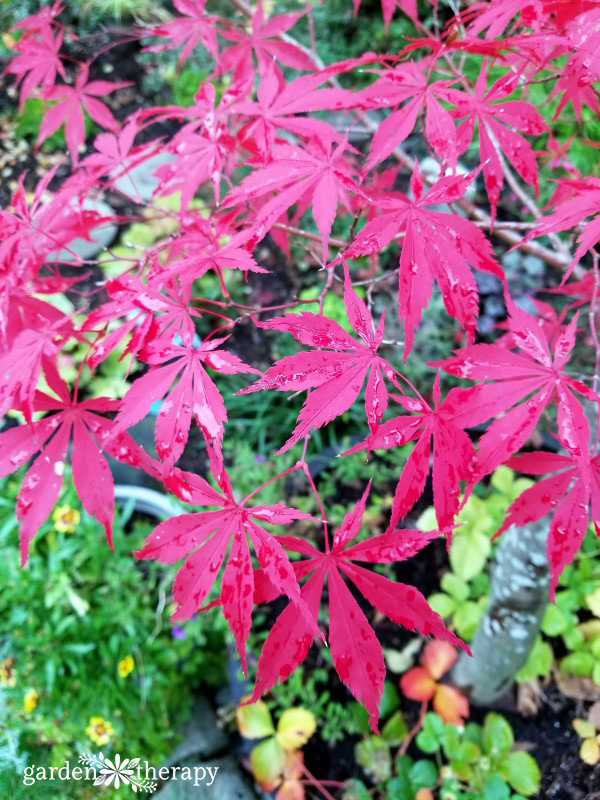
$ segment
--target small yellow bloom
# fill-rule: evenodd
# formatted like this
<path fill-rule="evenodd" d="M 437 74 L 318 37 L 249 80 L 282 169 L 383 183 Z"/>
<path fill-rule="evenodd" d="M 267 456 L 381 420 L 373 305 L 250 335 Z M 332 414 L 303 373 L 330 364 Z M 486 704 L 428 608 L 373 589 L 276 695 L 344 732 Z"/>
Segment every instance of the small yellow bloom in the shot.
<path fill-rule="evenodd" d="M 30 713 L 37 707 L 39 698 L 38 692 L 34 689 L 30 689 L 25 692 L 23 704 L 24 710 L 26 713 Z"/>
<path fill-rule="evenodd" d="M 0 685 L 4 686 L 13 687 L 16 685 L 16 674 L 14 669 L 15 659 L 10 657 L 0 661 Z"/>
<path fill-rule="evenodd" d="M 93 742 L 100 746 L 107 745 L 114 733 L 114 729 L 111 723 L 100 716 L 95 716 L 90 718 L 88 726 L 85 731 L 86 733 Z"/>
<path fill-rule="evenodd" d="M 125 678 L 133 671 L 134 667 L 134 658 L 130 655 L 126 655 L 118 664 L 118 673 L 121 678 Z"/>
<path fill-rule="evenodd" d="M 70 533 L 74 531 L 81 518 L 80 512 L 68 505 L 58 506 L 53 513 L 53 518 L 55 530 L 65 533 Z"/>

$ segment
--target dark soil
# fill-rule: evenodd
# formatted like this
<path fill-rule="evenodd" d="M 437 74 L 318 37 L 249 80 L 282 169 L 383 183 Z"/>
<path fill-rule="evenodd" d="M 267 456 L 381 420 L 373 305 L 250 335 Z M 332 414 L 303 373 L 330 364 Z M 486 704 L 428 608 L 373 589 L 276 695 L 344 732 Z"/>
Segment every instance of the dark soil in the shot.
<path fill-rule="evenodd" d="M 503 712 L 512 724 L 516 740 L 521 744 L 529 743 L 533 745 L 531 752 L 539 765 L 542 775 L 542 784 L 539 796 L 540 800 L 597 800 L 600 796 L 600 767 L 592 768 L 580 760 L 578 752 L 580 741 L 572 726 L 572 719 L 585 715 L 585 710 L 575 701 L 567 697 L 553 683 L 543 691 L 545 696 L 539 711 L 535 717 L 525 717 L 515 712 Z"/>

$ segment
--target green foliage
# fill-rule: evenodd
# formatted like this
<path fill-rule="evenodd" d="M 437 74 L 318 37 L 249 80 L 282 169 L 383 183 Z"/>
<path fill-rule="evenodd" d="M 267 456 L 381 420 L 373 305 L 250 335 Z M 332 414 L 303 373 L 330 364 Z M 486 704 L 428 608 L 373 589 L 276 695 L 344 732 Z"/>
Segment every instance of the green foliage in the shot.
<path fill-rule="evenodd" d="M 515 478 L 515 473 L 507 467 L 501 466 L 491 475 L 489 491 L 483 496 L 471 495 L 457 517 L 458 529 L 454 532 L 450 552 L 450 563 L 454 574 L 467 583 L 482 572 L 492 551 L 491 539 L 501 525 L 507 509 L 520 493 L 532 485 L 532 481 L 524 478 Z M 428 508 L 419 518 L 416 525 L 423 530 L 431 530 L 437 527 L 433 508 Z"/>
<path fill-rule="evenodd" d="M 550 675 L 554 658 L 553 651 L 550 645 L 538 636 L 530 653 L 526 662 L 517 673 L 516 678 L 517 682 L 524 682 L 531 681 L 537 678 L 544 678 Z"/>
<path fill-rule="evenodd" d="M 194 95 L 197 93 L 202 82 L 207 76 L 208 72 L 202 71 L 192 68 L 186 67 L 177 74 L 173 82 L 173 100 L 174 104 L 184 107 L 190 106 L 194 104 Z"/>
<path fill-rule="evenodd" d="M 421 729 L 416 738 L 416 747 L 429 758 L 412 759 L 401 751 L 394 755 L 391 744 L 382 737 L 370 736 L 362 740 L 356 747 L 356 759 L 375 786 L 371 789 L 359 781 L 352 781 L 343 795 L 344 800 L 362 800 L 367 797 L 388 798 L 395 800 L 413 800 L 421 789 L 436 789 L 440 798 L 462 800 L 519 800 L 537 793 L 540 783 L 540 771 L 534 759 L 523 750 L 515 748 L 513 731 L 507 720 L 497 713 L 487 713 L 483 726 L 470 722 L 462 729 L 446 723 L 433 711 L 424 716 Z"/>
<path fill-rule="evenodd" d="M 369 728 L 368 716 L 363 706 L 354 701 L 342 703 L 332 699 L 328 687 L 330 683 L 329 672 L 323 668 L 317 668 L 309 671 L 301 665 L 285 683 L 273 688 L 269 694 L 267 704 L 272 710 L 291 708 L 295 706 L 310 708 L 318 722 L 318 734 L 324 742 L 334 743 L 347 737 L 368 732 Z"/>
<path fill-rule="evenodd" d="M 464 800 L 479 797 L 486 791 L 489 797 L 493 797 L 492 788 L 498 797 L 510 797 L 509 788 L 529 797 L 539 789 L 540 773 L 535 760 L 523 750 L 513 750 L 514 736 L 511 727 L 505 718 L 495 713 L 486 714 L 483 727 L 475 723 L 469 723 L 462 732 L 454 726 L 445 724 L 434 714 L 428 713 L 425 718 L 423 730 L 417 737 L 417 745 L 427 752 L 439 753 L 447 764 L 441 771 L 447 790 L 453 782 L 458 789 L 459 782 L 469 787 Z"/>
<path fill-rule="evenodd" d="M 458 529 L 454 532 L 449 557 L 451 570 L 442 577 L 439 591 L 429 597 L 430 604 L 463 639 L 471 640 L 485 611 L 489 589 L 489 579 L 484 570 L 492 551 L 492 537 L 503 521 L 507 508 L 522 491 L 533 484 L 525 478 L 515 478 L 515 473 L 507 467 L 500 467 L 491 476 L 488 492 L 480 495 L 471 495 L 457 517 Z M 434 509 L 430 506 L 418 519 L 417 526 L 423 530 L 437 528 Z"/>
<path fill-rule="evenodd" d="M 136 17 L 137 19 L 148 18 L 156 8 L 156 4 L 149 0 L 71 0 L 75 6 L 79 6 L 84 14 L 90 14 L 98 18 L 98 22 L 105 17 L 118 21 L 128 17 Z"/>
<path fill-rule="evenodd" d="M 219 684 L 225 673 L 225 625 L 217 614 L 200 615 L 172 634 L 169 623 L 171 609 L 165 601 L 173 573 L 154 563 L 142 564 L 131 555 L 153 526 L 130 519 L 131 509 L 118 512 L 114 528 L 115 551 L 107 568 L 108 549 L 101 526 L 82 511 L 68 475 L 55 518 L 45 523 L 35 540 L 27 567 L 20 569 L 15 544 L 17 533 L 14 505 L 19 479 L 3 480 L 0 501 L 0 614 L 9 633 L 2 638 L 0 663 L 10 659 L 12 680 L 0 668 L 0 680 L 8 705 L 12 727 L 19 732 L 22 750 L 29 751 L 35 764 L 61 765 L 81 752 L 100 750 L 144 755 L 151 763 L 159 763 L 173 746 L 177 728 L 191 708 L 193 688 L 200 682 Z M 92 716 L 110 723 L 108 740 L 95 739 Z"/>
<path fill-rule="evenodd" d="M 481 573 L 473 577 L 472 581 L 467 582 L 453 572 L 449 571 L 442 576 L 440 587 L 442 591 L 431 595 L 428 600 L 433 609 L 443 617 L 449 624 L 452 630 L 456 631 L 461 638 L 470 641 L 473 637 L 486 608 L 488 599 L 486 595 L 489 590 L 489 580 L 487 576 Z"/>
<path fill-rule="evenodd" d="M 542 620 L 541 631 L 547 638 L 560 638 L 568 652 L 559 662 L 560 669 L 567 674 L 590 678 L 600 686 L 600 568 L 597 558 L 600 553 L 597 537 L 594 530 L 590 529 L 579 553 L 572 564 L 566 568 L 559 582 L 555 605 L 549 604 Z"/>

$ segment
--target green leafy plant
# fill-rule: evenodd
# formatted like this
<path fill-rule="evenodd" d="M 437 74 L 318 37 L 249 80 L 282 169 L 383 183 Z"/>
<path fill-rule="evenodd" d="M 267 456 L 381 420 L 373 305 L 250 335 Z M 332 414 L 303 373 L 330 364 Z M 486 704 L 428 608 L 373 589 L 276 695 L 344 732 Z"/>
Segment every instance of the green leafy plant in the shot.
<path fill-rule="evenodd" d="M 368 776 L 376 783 L 387 780 L 393 776 L 393 759 L 391 749 L 401 744 L 404 740 L 408 733 L 408 727 L 400 707 L 400 695 L 395 685 L 389 681 L 385 681 L 380 713 L 380 719 L 382 723 L 381 736 L 370 735 L 363 739 L 356 745 L 355 752 L 357 762 Z"/>
<path fill-rule="evenodd" d="M 492 551 L 491 538 L 501 525 L 507 509 L 522 491 L 532 486 L 532 481 L 524 478 L 516 478 L 514 471 L 502 465 L 491 474 L 489 491 L 485 494 L 471 495 L 457 516 L 457 530 L 454 532 L 449 557 L 452 572 L 465 582 L 471 581 L 483 571 Z M 435 526 L 435 515 L 433 506 L 421 514 L 416 525 L 422 530 L 431 530 L 431 526 Z"/>
<path fill-rule="evenodd" d="M 555 604 L 547 607 L 541 626 L 542 633 L 547 637 L 557 639 L 559 636 L 568 652 L 559 662 L 560 670 L 566 674 L 589 678 L 600 686 L 600 570 L 597 559 L 600 550 L 595 532 L 590 530 L 583 544 L 581 552 L 566 570 L 560 581 Z"/>
<path fill-rule="evenodd" d="M 82 510 L 70 480 L 66 480 L 60 503 L 50 520 L 43 526 L 34 546 L 36 555 L 25 569 L 20 569 L 14 542 L 17 526 L 13 505 L 19 482 L 13 479 L 0 482 L 0 613 L 9 632 L 0 639 L 0 685 L 9 713 L 0 723 L 0 734 L 7 722 L 18 731 L 21 746 L 36 764 L 63 765 L 65 760 L 92 748 L 143 754 L 150 762 L 160 763 L 175 743 L 177 728 L 191 710 L 194 688 L 200 680 L 212 685 L 222 682 L 225 671 L 225 629 L 218 616 L 198 617 L 184 630 L 169 627 L 170 606 L 166 601 L 171 572 L 155 565 L 141 566 L 127 555 L 148 531 L 151 523 L 132 520 L 131 509 L 124 508 L 117 516 L 115 546 L 120 555 L 109 570 L 105 569 L 105 545 L 100 537 L 99 524 Z"/>
<path fill-rule="evenodd" d="M 276 800 L 283 800 L 291 796 L 299 798 L 304 796 L 303 786 L 300 780 L 303 773 L 301 748 L 313 734 L 316 728 L 316 719 L 311 712 L 301 707 L 287 709 L 282 712 L 275 727 L 270 711 L 265 702 L 260 702 L 240 705 L 237 709 L 236 716 L 238 729 L 241 735 L 250 740 L 262 740 L 252 748 L 249 761 L 252 774 L 257 783 L 264 791 L 271 792 L 277 790 Z"/>
<path fill-rule="evenodd" d="M 363 706 L 354 701 L 343 703 L 332 698 L 328 687 L 330 682 L 330 673 L 327 668 L 317 667 L 309 670 L 301 666 L 288 681 L 273 688 L 266 700 L 267 704 L 272 710 L 292 708 L 298 706 L 310 708 L 317 721 L 317 734 L 325 743 L 332 744 L 348 737 L 367 733 L 369 729 L 368 717 Z M 388 685 L 395 689 L 390 682 L 386 682 L 386 691 Z M 383 704 L 387 695 L 387 690 L 384 694 Z"/>
<path fill-rule="evenodd" d="M 370 790 L 364 782 L 354 780 L 349 783 L 343 796 L 344 800 L 366 800 L 370 797 L 392 798 L 396 800 L 433 800 L 434 796 L 442 800 L 517 800 L 534 795 L 540 787 L 540 770 L 531 755 L 515 746 L 512 728 L 505 718 L 495 713 L 487 713 L 483 725 L 469 722 L 464 728 L 445 723 L 435 712 L 428 712 L 424 717 L 421 730 L 416 738 L 416 746 L 427 758 L 413 759 L 406 754 L 403 747 L 394 755 L 384 738 L 370 737 L 357 745 L 357 759 L 375 786 Z"/>
<path fill-rule="evenodd" d="M 532 756 L 523 750 L 514 749 L 514 736 L 511 726 L 505 718 L 496 713 L 487 713 L 483 726 L 470 722 L 461 731 L 455 726 L 445 724 L 436 714 L 427 713 L 423 727 L 416 740 L 417 746 L 424 752 L 441 756 L 448 763 L 440 772 L 446 792 L 455 787 L 458 795 L 465 800 L 507 798 L 511 797 L 510 789 L 528 798 L 538 791 L 540 783 L 540 770 Z M 461 785 L 469 788 L 459 795 Z M 440 790 L 440 797 L 445 796 Z"/>
<path fill-rule="evenodd" d="M 431 606 L 438 613 L 448 622 L 451 629 L 457 632 L 460 637 L 468 641 L 472 639 L 487 606 L 489 586 L 489 579 L 487 575 L 481 573 L 473 577 L 471 581 L 466 581 L 451 570 L 443 575 L 440 584 L 441 591 L 430 595 L 428 599 Z"/>
<path fill-rule="evenodd" d="M 516 678 L 517 682 L 521 683 L 548 677 L 551 673 L 554 656 L 552 648 L 548 642 L 544 641 L 542 637 L 538 636 L 530 653 L 526 662 L 517 673 Z"/>
<path fill-rule="evenodd" d="M 579 753 L 581 760 L 589 765 L 594 766 L 600 762 L 600 733 L 594 723 L 589 719 L 582 719 L 578 718 L 573 720 L 573 727 L 582 741 L 580 746 Z"/>

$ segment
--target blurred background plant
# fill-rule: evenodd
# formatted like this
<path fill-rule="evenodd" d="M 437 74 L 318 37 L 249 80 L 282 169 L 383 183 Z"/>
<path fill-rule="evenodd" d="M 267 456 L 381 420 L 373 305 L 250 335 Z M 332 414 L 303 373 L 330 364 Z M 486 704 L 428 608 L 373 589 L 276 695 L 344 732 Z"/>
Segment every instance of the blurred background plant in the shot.
<path fill-rule="evenodd" d="M 369 781 L 352 780 L 343 795 L 343 800 L 366 800 L 370 798 L 402 800 L 470 800 L 522 800 L 535 794 L 540 787 L 540 771 L 535 761 L 529 753 L 515 746 L 513 731 L 508 721 L 502 716 L 493 712 L 487 714 L 482 725 L 471 721 L 463 727 L 445 723 L 436 712 L 428 712 L 424 717 L 421 730 L 416 738 L 416 752 L 420 755 L 415 759 L 405 753 L 404 748 L 394 749 L 398 743 L 383 736 L 369 736 L 357 745 L 357 760 L 361 765 Z"/>
<path fill-rule="evenodd" d="M 303 780 L 306 775 L 301 749 L 315 732 L 316 720 L 313 713 L 302 707 L 287 708 L 281 713 L 275 726 L 271 713 L 265 702 L 260 702 L 238 705 L 236 716 L 238 731 L 245 739 L 261 741 L 252 746 L 247 764 L 257 784 L 266 792 L 275 792 L 275 800 L 302 800 L 305 796 Z"/>
<path fill-rule="evenodd" d="M 131 553 L 155 525 L 150 519 L 133 518 L 131 506 L 119 509 L 114 530 L 115 554 L 106 570 L 107 546 L 101 527 L 82 510 L 70 480 L 66 480 L 57 510 L 42 528 L 27 566 L 20 569 L 15 541 L 17 524 L 13 509 L 20 480 L 16 477 L 0 482 L 0 581 L 3 588 L 0 598 L 0 699 L 8 713 L 0 715 L 0 742 L 8 732 L 19 737 L 18 753 L 27 754 L 29 763 L 58 767 L 88 751 L 119 752 L 143 755 L 151 763 L 159 765 L 175 744 L 177 727 L 190 714 L 194 692 L 201 686 L 214 686 L 223 682 L 226 669 L 225 636 L 226 625 L 220 614 L 211 612 L 196 617 L 183 628 L 169 626 L 170 606 L 166 591 L 172 580 L 171 571 L 154 563 L 136 562 Z M 3 780 L 13 786 L 23 778 L 17 775 L 18 758 L 12 766 L 5 764 Z M 73 782 L 70 791 L 86 791 L 83 783 Z"/>

